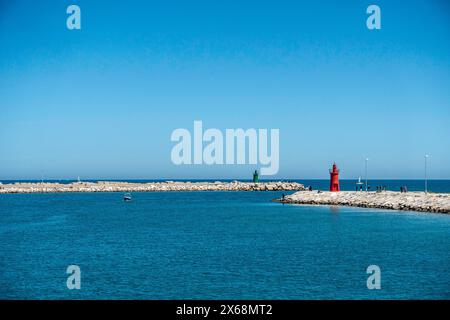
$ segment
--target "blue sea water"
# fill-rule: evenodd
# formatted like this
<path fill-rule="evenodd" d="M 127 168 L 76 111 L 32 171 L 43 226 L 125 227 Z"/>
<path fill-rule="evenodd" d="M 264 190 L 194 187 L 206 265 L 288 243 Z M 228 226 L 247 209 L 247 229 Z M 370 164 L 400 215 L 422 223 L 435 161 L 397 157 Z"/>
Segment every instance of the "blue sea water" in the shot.
<path fill-rule="evenodd" d="M 0 299 L 292 299 L 450 299 L 450 216 L 446 215 L 339 207 L 283 205 L 270 200 L 281 196 L 279 192 L 156 192 L 152 193 L 134 193 L 132 202 L 123 202 L 121 193 L 14 194 L 0 195 Z M 66 267 L 73 264 L 81 267 L 81 290 L 68 290 L 66 286 Z M 368 265 L 378 265 L 381 269 L 381 290 L 367 290 Z"/>

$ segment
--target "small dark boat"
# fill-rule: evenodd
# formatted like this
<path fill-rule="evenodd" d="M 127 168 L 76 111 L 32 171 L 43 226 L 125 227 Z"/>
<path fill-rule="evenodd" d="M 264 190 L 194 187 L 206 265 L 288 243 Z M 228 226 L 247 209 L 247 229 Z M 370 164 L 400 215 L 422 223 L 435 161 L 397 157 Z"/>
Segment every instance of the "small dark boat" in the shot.
<path fill-rule="evenodd" d="M 132 199 L 132 197 L 130 193 L 125 193 L 124 196 L 124 201 L 131 201 Z"/>

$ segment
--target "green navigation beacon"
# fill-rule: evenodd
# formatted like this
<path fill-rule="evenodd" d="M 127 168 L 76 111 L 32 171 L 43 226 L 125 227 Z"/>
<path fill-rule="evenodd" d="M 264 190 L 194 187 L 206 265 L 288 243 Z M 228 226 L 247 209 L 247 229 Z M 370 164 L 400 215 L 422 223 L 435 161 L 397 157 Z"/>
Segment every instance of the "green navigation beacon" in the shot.
<path fill-rule="evenodd" d="M 257 183 L 259 179 L 259 175 L 257 170 L 255 170 L 253 174 L 253 182 L 256 183 Z"/>

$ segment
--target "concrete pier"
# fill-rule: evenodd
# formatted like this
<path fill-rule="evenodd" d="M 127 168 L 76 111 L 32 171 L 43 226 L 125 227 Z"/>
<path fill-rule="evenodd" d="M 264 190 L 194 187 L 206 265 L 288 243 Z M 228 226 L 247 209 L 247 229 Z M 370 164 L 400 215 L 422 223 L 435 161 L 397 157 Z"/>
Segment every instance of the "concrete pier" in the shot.
<path fill-rule="evenodd" d="M 101 182 L 77 182 L 68 184 L 54 183 L 26 183 L 0 184 L 0 194 L 15 193 L 49 193 L 72 192 L 139 192 L 184 191 L 294 191 L 305 190 L 304 185 L 293 182 L 258 182 L 260 183 L 232 181 L 234 182 L 181 182 L 173 181 L 144 183 L 100 181 Z"/>
<path fill-rule="evenodd" d="M 437 193 L 411 192 L 404 193 L 388 191 L 378 192 L 357 192 L 353 191 L 335 192 L 302 191 L 286 196 L 282 199 L 277 199 L 273 201 L 284 203 L 295 204 L 320 205 L 347 206 L 399 210 L 428 212 L 445 213 L 450 213 L 450 193 Z"/>

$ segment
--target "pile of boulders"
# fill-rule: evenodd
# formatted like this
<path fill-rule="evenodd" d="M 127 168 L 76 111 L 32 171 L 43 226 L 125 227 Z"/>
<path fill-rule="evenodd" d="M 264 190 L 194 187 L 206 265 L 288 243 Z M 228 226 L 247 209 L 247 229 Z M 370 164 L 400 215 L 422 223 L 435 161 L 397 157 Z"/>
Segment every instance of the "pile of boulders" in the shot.
<path fill-rule="evenodd" d="M 168 191 L 294 191 L 305 190 L 304 185 L 294 182 L 284 182 L 280 181 L 274 182 L 259 182 L 259 183 L 235 181 L 231 182 L 185 182 L 177 181 L 155 182 L 144 183 L 124 182 L 100 181 L 98 182 L 78 182 L 65 184 L 59 183 L 17 183 L 0 185 L 0 193 L 48 193 L 71 192 L 145 192 Z"/>
<path fill-rule="evenodd" d="M 398 210 L 444 213 L 450 213 L 450 193 L 434 193 L 414 192 L 404 193 L 388 191 L 382 192 L 360 192 L 350 191 L 338 192 L 300 191 L 276 200 L 283 203 L 292 203 L 296 204 L 350 206 Z"/>

